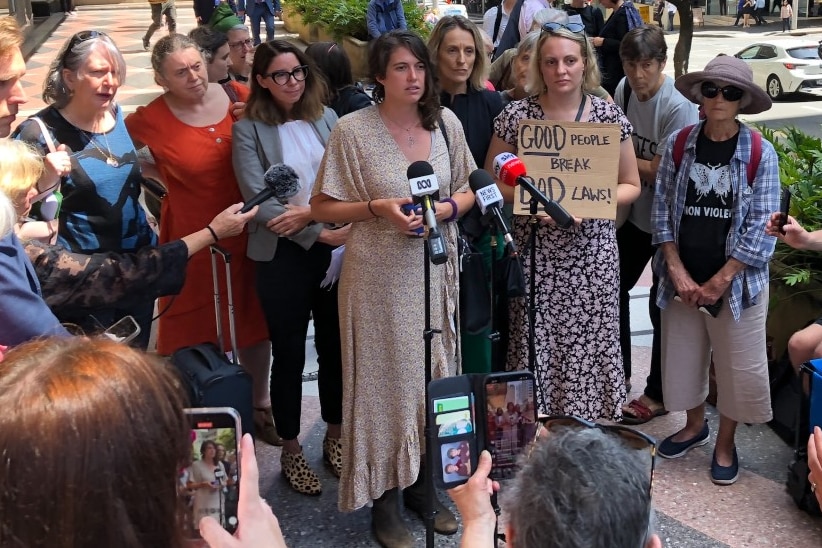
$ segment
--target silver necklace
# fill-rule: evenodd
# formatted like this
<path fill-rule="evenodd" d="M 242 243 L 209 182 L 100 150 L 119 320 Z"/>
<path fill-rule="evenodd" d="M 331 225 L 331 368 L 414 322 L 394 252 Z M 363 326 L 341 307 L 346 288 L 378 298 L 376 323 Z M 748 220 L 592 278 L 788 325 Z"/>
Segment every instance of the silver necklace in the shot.
<path fill-rule="evenodd" d="M 392 120 L 383 113 L 381 113 L 384 119 L 389 121 L 395 126 L 405 131 L 406 133 L 408 145 L 411 148 L 415 147 L 416 141 L 410 131 L 415 128 L 421 125 L 418 121 L 410 126 L 411 127 L 406 128 Z"/>

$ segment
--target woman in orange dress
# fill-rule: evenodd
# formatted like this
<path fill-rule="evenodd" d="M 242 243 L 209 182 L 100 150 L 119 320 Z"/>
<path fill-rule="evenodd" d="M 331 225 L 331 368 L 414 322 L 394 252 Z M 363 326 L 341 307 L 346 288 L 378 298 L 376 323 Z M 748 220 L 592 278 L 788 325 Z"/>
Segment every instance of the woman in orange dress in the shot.
<path fill-rule="evenodd" d="M 166 242 L 191 232 L 191 228 L 207 225 L 215 214 L 231 204 L 242 200 L 232 166 L 231 126 L 235 120 L 234 107 L 226 91 L 218 85 L 208 83 L 206 64 L 197 45 L 185 36 L 175 35 L 159 39 L 152 52 L 152 65 L 157 83 L 165 89 L 165 93 L 127 118 L 126 125 L 137 147 L 148 146 L 169 192 L 162 205 L 160 241 Z M 254 263 L 246 257 L 247 233 L 219 242 L 232 256 L 231 268 L 239 360 L 254 379 L 255 428 L 258 437 L 269 443 L 280 443 L 273 425 L 269 394 L 270 348 L 265 320 L 256 297 Z M 158 341 L 158 353 L 167 355 L 184 346 L 210 341 L 217 342 L 209 251 L 204 250 L 191 257 L 186 282 L 179 296 L 161 300 Z M 222 325 L 228 326 L 225 281 L 221 279 Z M 248 89 L 231 83 L 242 102 L 248 95 Z M 231 348 L 227 329 L 223 329 L 223 348 Z"/>

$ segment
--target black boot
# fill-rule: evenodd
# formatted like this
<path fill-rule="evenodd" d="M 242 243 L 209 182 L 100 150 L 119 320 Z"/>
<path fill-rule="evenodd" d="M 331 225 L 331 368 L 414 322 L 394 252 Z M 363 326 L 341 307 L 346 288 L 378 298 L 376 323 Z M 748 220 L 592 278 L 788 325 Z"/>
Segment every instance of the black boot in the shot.
<path fill-rule="evenodd" d="M 420 472 L 416 481 L 410 486 L 403 490 L 403 498 L 405 507 L 419 515 L 424 521 L 426 510 L 426 502 L 425 467 L 421 465 Z M 435 493 L 434 506 L 435 513 L 434 524 L 434 531 L 443 535 L 451 535 L 456 533 L 458 529 L 458 523 L 456 518 L 452 512 L 439 501 Z"/>
<path fill-rule="evenodd" d="M 414 544 L 413 538 L 401 515 L 398 487 L 385 492 L 380 498 L 373 501 L 372 512 L 372 531 L 380 545 L 386 548 L 412 548 Z"/>

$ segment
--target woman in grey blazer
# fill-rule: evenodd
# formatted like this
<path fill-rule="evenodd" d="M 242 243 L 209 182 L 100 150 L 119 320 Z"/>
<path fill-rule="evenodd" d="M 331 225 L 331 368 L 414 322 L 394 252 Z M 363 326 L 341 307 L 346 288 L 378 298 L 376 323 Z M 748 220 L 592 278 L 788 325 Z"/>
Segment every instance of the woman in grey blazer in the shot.
<path fill-rule="evenodd" d="M 302 375 L 305 359 L 305 342 L 309 320 L 313 315 L 319 367 L 319 393 L 322 417 L 329 426 L 323 444 L 323 458 L 338 478 L 343 460 L 340 439 L 342 395 L 340 343 L 336 282 L 329 288 L 319 287 L 330 264 L 332 249 L 344 243 L 349 227 L 334 229 L 313 221 L 308 203 L 316 174 L 332 127 L 336 124 L 337 115 L 322 104 L 326 90 L 324 82 L 310 58 L 287 42 L 275 40 L 261 44 L 256 50 L 251 75 L 251 92 L 243 119 L 233 126 L 233 165 L 242 194 L 247 201 L 265 189 L 264 174 L 273 164 L 287 164 L 299 175 L 300 190 L 285 203 L 273 198 L 263 202 L 249 228 L 247 255 L 257 263 L 257 290 L 266 319 L 272 346 L 271 398 L 275 425 L 283 441 L 281 468 L 290 485 L 300 493 L 316 495 L 321 493 L 320 479 L 307 463 L 298 440 L 301 413 Z"/>

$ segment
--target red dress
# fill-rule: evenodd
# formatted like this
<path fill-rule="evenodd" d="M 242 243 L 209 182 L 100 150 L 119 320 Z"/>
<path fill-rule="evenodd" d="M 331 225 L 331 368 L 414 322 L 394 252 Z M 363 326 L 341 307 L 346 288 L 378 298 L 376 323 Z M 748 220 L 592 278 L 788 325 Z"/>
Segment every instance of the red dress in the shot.
<path fill-rule="evenodd" d="M 234 121 L 229 109 L 221 121 L 211 126 L 195 127 L 182 123 L 169 109 L 162 95 L 144 107 L 140 107 L 125 120 L 132 139 L 149 147 L 168 190 L 162 205 L 160 243 L 175 240 L 206 227 L 216 215 L 230 205 L 243 201 L 235 177 L 232 164 L 232 139 L 231 128 Z M 159 310 L 163 311 L 171 303 L 169 308 L 159 319 L 158 350 L 159 354 L 170 354 L 181 347 L 208 341 L 217 342 L 212 279 L 209 249 L 204 249 L 192 256 L 189 261 L 185 285 L 178 296 L 160 299 Z M 247 233 L 221 240 L 219 245 L 232 254 L 231 268 L 238 347 L 243 348 L 268 340 L 266 325 L 256 292 L 254 262 L 246 257 Z M 218 256 L 218 271 L 220 275 L 224 342 L 225 349 L 231 348 L 228 330 L 227 302 L 222 261 Z M 250 91 L 243 86 L 234 85 L 240 101 L 246 101 Z"/>

